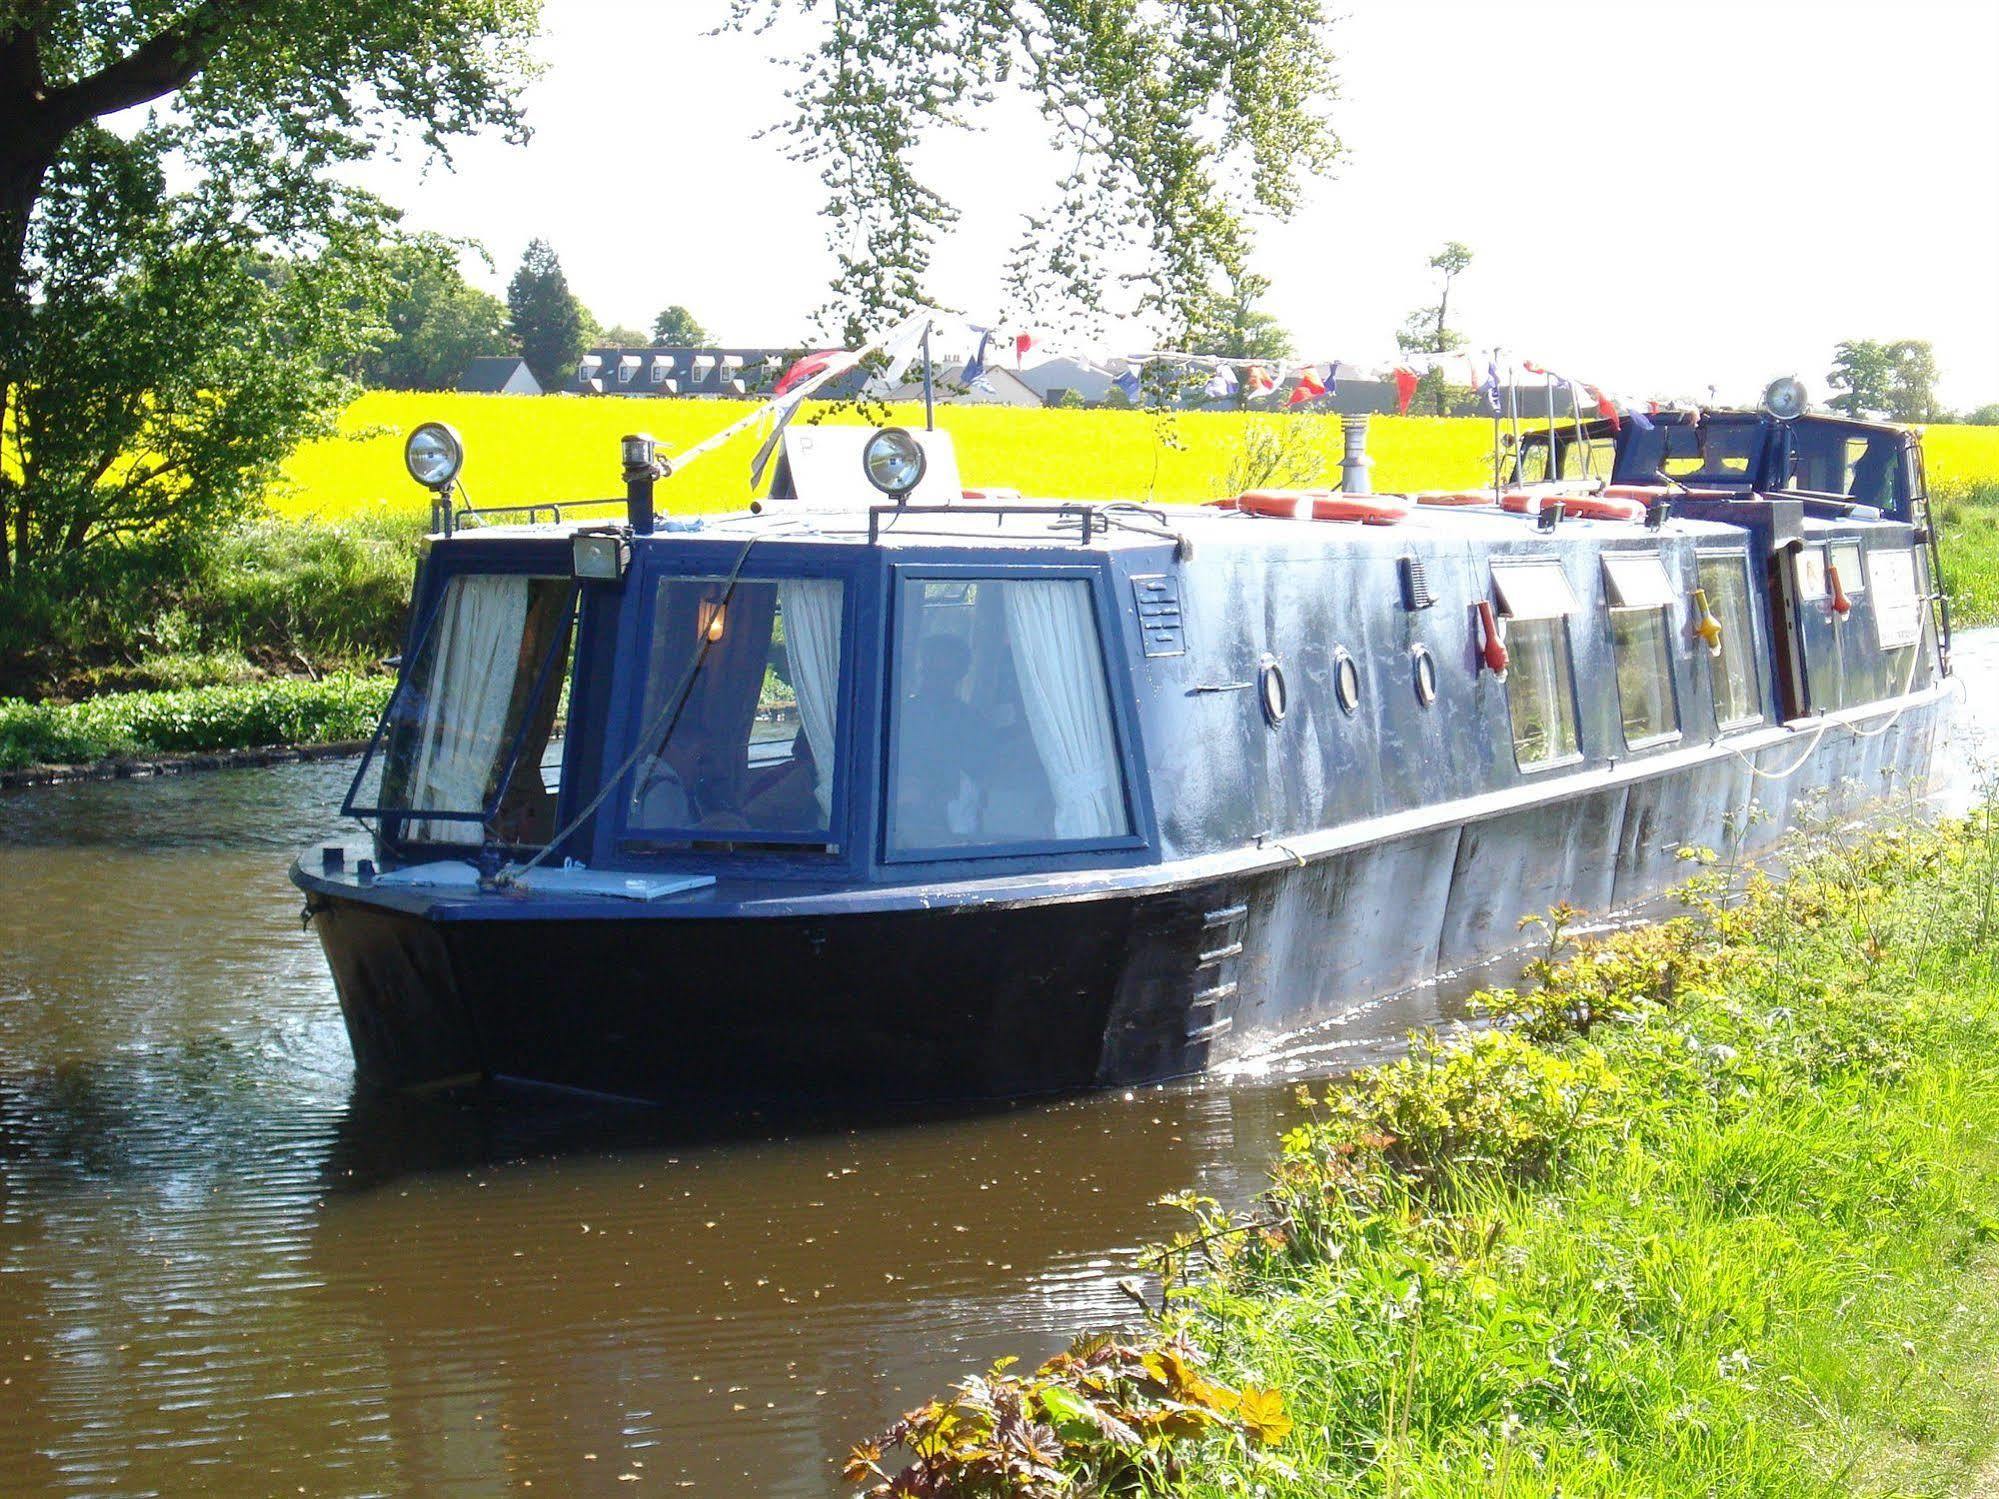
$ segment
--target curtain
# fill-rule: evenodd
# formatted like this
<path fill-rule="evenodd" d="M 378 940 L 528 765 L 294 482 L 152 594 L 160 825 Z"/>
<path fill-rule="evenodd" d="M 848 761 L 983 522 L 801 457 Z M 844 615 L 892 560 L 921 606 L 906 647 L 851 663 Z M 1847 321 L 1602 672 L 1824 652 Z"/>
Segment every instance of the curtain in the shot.
<path fill-rule="evenodd" d="M 842 597 L 842 586 L 838 581 L 795 579 L 780 583 L 778 602 L 784 623 L 786 646 L 801 724 L 812 753 L 815 777 L 814 793 L 823 817 L 830 816 L 836 739 Z"/>
<path fill-rule="evenodd" d="M 414 810 L 481 812 L 503 743 L 522 650 L 531 580 L 524 576 L 463 576 L 450 583 L 436 626 L 409 805 Z M 484 842 L 480 823 L 420 818 L 412 826 L 411 836 L 420 841 L 473 844 Z"/>
<path fill-rule="evenodd" d="M 1055 803 L 1055 834 L 1062 839 L 1103 837 L 1128 831 L 1102 658 L 1088 584 L 1069 581 L 1008 581 L 1001 585 L 1027 722 Z"/>

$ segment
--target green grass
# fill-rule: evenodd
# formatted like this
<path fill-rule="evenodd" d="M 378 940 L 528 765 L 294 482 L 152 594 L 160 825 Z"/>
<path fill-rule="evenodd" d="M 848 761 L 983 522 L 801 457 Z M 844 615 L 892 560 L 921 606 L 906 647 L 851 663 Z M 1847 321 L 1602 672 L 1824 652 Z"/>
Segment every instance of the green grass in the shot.
<path fill-rule="evenodd" d="M 156 754 L 219 751 L 269 746 L 290 746 L 364 738 L 371 732 L 392 688 L 390 678 L 339 675 L 320 680 L 285 679 L 164 691 L 107 693 L 72 705 L 0 699 L 0 769 L 12 770 L 35 764 L 78 764 Z"/>
<path fill-rule="evenodd" d="M 1937 484 L 1935 508 L 1946 587 L 1955 623 L 1966 628 L 1999 621 L 1999 477 L 1967 481 L 1945 481 Z"/>
<path fill-rule="evenodd" d="M 1485 997 L 1498 1026 L 1460 1041 L 1418 1040 L 1410 1059 L 1307 1098 L 1308 1120 L 1286 1137 L 1266 1196 L 1247 1214 L 1190 1199 L 1193 1228 L 1151 1258 L 1172 1287 L 1171 1311 L 1149 1339 L 1185 1338 L 1204 1353 L 1200 1391 L 1281 1390 L 1290 1431 L 1274 1445 L 1221 1418 L 1144 1434 L 1141 1492 L 1187 1496 L 1735 1495 L 1959 1493 L 1989 1460 L 1999 1419 L 1999 835 L 1990 805 L 1969 822 L 1862 839 L 1828 827 L 1807 840 L 1788 883 L 1731 892 L 1710 872 L 1691 896 L 1699 916 L 1573 945 L 1559 914 L 1526 990 Z M 1060 1473 L 1093 1472 L 1124 1437 L 1048 1415 Z M 923 1493 L 1032 1499 L 1073 1492 L 1052 1480 L 979 1488 L 955 1456 Z M 1072 1408 L 1075 1370 L 1059 1362 L 1027 1384 L 1030 1417 Z M 1128 1408 L 1151 1389 L 1141 1376 L 1120 1395 Z"/>

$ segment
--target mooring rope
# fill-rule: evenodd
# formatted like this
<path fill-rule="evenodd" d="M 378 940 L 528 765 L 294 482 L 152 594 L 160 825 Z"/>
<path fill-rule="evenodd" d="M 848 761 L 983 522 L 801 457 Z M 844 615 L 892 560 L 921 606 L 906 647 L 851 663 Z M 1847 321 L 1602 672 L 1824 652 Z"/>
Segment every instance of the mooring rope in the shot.
<path fill-rule="evenodd" d="M 1912 688 L 1917 664 L 1923 654 L 1920 640 L 1911 649 L 1909 665 L 1899 696 L 1903 700 L 1886 722 L 1874 729 L 1862 730 L 1848 723 L 1836 723 L 1829 719 L 1823 720 L 1811 736 L 1811 741 L 1795 761 L 1781 771 L 1768 771 L 1757 766 L 1752 759 L 1731 745 L 1723 744 L 1749 771 L 1752 777 L 1770 781 L 1783 781 L 1802 768 L 1814 755 L 1825 735 L 1834 727 L 1841 727 L 1858 739 L 1878 738 L 1892 730 L 1909 707 L 1907 699 Z"/>

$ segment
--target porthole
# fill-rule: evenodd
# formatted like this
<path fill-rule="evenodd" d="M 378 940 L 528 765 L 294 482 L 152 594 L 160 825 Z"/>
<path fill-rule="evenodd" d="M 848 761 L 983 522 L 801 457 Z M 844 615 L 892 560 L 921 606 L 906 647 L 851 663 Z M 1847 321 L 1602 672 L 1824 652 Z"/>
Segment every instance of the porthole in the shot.
<path fill-rule="evenodd" d="M 1427 707 L 1433 704 L 1437 695 L 1437 669 L 1433 655 L 1425 646 L 1417 645 L 1412 652 L 1414 687 L 1420 705 Z"/>
<path fill-rule="evenodd" d="M 1334 686 L 1336 699 L 1341 709 L 1349 716 L 1355 715 L 1360 699 L 1360 679 L 1357 665 L 1349 653 L 1341 647 L 1335 650 L 1334 667 Z"/>
<path fill-rule="evenodd" d="M 1268 724 L 1274 728 L 1282 722 L 1288 707 L 1288 693 L 1283 671 L 1275 658 L 1265 657 L 1261 666 L 1258 685 L 1263 713 Z"/>

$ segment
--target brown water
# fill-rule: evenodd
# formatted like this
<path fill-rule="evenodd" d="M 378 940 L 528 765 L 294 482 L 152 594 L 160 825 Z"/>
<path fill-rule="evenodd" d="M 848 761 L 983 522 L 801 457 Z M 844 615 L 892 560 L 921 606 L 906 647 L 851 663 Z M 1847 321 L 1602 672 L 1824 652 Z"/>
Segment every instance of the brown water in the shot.
<path fill-rule="evenodd" d="M 520 1098 L 396 1105 L 357 1095 L 330 983 L 284 872 L 293 850 L 330 833 L 348 767 L 330 764 L 0 794 L 0 1494 L 558 1492 L 822 1495 L 839 1491 L 832 1458 L 897 1412 L 1000 1353 L 1044 1354 L 1081 1326 L 1122 1318 L 1133 1250 L 1172 1219 L 1153 1199 L 1188 1187 L 1231 1201 L 1254 1193 L 1299 1076 L 1339 1071 L 1367 1053 L 1334 1030 L 1304 1039 L 1253 1075 L 969 1115 L 777 1126 Z M 1999 641 L 1988 633 L 1963 652 L 1970 720 L 1991 725 Z M 1435 993 L 1416 993 L 1371 1014 L 1364 1030 L 1395 1031 L 1440 1012 Z"/>

